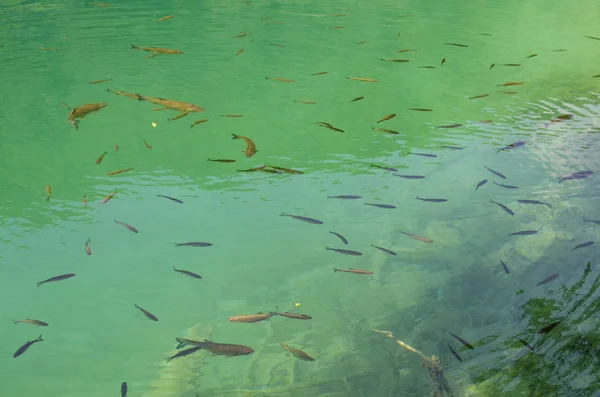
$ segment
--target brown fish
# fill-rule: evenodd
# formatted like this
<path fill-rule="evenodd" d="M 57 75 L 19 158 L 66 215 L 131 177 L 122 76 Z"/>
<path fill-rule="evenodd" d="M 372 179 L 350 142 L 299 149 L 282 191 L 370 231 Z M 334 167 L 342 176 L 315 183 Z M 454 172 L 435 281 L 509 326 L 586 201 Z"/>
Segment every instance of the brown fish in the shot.
<path fill-rule="evenodd" d="M 399 132 L 393 130 L 381 128 L 377 128 L 373 127 L 371 128 L 376 131 L 380 131 L 386 133 L 395 135 L 400 133 L 397 133 Z"/>
<path fill-rule="evenodd" d="M 425 112 L 429 112 L 433 111 L 432 109 L 424 108 L 409 108 L 408 110 L 418 111 Z"/>
<path fill-rule="evenodd" d="M 186 116 L 189 115 L 189 112 L 183 112 L 172 118 L 167 118 L 168 122 L 174 121 Z"/>
<path fill-rule="evenodd" d="M 153 57 L 160 54 L 172 54 L 170 55 L 179 54 L 184 54 L 182 51 L 174 49 L 163 48 L 157 47 L 141 47 L 133 45 L 131 45 L 131 49 L 137 49 L 153 53 L 153 54 L 147 57 Z"/>
<path fill-rule="evenodd" d="M 166 16 L 162 17 L 156 21 L 157 23 L 167 20 L 171 19 L 174 17 L 171 15 Z"/>
<path fill-rule="evenodd" d="M 158 322 L 159 321 L 157 317 L 148 311 L 142 308 L 136 304 L 134 304 L 134 308 L 135 307 L 141 311 L 148 319 Z"/>
<path fill-rule="evenodd" d="M 67 117 L 67 121 L 71 124 L 78 130 L 78 124 L 80 120 L 77 119 L 85 119 L 85 116 L 91 113 L 97 113 L 101 109 L 107 106 L 109 104 L 105 102 L 101 103 L 97 103 L 85 104 L 75 108 L 71 109 Z"/>
<path fill-rule="evenodd" d="M 242 152 L 244 152 L 246 157 L 250 157 L 254 155 L 257 152 L 256 147 L 253 141 L 246 137 L 238 135 L 232 133 L 232 139 L 240 139 L 244 140 L 246 144 L 246 149 Z"/>
<path fill-rule="evenodd" d="M 341 132 L 345 132 L 345 131 L 336 127 L 335 127 L 328 123 L 324 122 L 318 122 L 314 123 L 316 124 L 323 127 L 327 128 L 334 131 Z"/>
<path fill-rule="evenodd" d="M 342 272 L 358 274 L 366 275 L 373 274 L 373 272 L 365 270 L 357 269 L 351 269 L 353 268 L 347 269 L 335 269 L 334 267 L 334 272 Z"/>
<path fill-rule="evenodd" d="M 84 246 L 84 249 L 87 255 L 90 256 L 92 255 L 92 252 L 90 248 L 89 247 L 89 243 L 91 242 L 91 238 L 90 240 L 89 237 Z"/>
<path fill-rule="evenodd" d="M 366 40 L 362 40 L 362 41 L 356 43 L 360 45 L 361 44 L 363 44 L 367 42 Z"/>
<path fill-rule="evenodd" d="M 483 98 L 489 96 L 489 94 L 482 94 L 478 95 L 468 98 L 469 99 L 476 99 Z"/>
<path fill-rule="evenodd" d="M 115 91 L 108 88 L 107 87 L 107 91 L 115 94 L 127 97 L 134 99 L 138 99 L 138 95 L 121 91 Z"/>
<path fill-rule="evenodd" d="M 115 220 L 114 221 L 114 222 L 125 227 L 129 230 L 135 233 L 136 233 L 140 232 L 134 227 L 128 224 Z"/>
<path fill-rule="evenodd" d="M 265 313 L 260 313 L 249 315 L 244 315 L 232 316 L 228 318 L 229 322 L 252 323 L 258 322 L 266 320 L 270 318 L 276 314 L 275 312 Z"/>
<path fill-rule="evenodd" d="M 45 190 L 46 190 L 47 198 L 46 200 L 49 201 L 51 196 L 51 187 L 50 185 L 46 185 Z"/>
<path fill-rule="evenodd" d="M 236 56 L 240 56 L 239 55 L 244 52 L 244 49 L 241 49 L 236 52 Z"/>
<path fill-rule="evenodd" d="M 248 33 L 244 32 L 240 32 L 240 35 L 233 37 L 234 38 L 242 38 L 248 35 Z"/>
<path fill-rule="evenodd" d="M 118 193 L 116 192 L 114 192 L 104 197 L 100 202 L 100 204 L 103 204 L 107 202 Z"/>
<path fill-rule="evenodd" d="M 107 175 L 114 175 L 129 171 L 133 169 L 133 167 L 131 167 L 129 168 L 116 170 L 114 171 L 108 172 Z"/>
<path fill-rule="evenodd" d="M 290 83 L 295 82 L 295 80 L 287 79 L 288 78 L 272 77 L 266 77 L 266 79 L 275 81 L 282 82 Z"/>
<path fill-rule="evenodd" d="M 345 77 L 350 80 L 364 82 L 368 82 L 373 83 L 378 81 L 378 80 L 370 78 L 356 77 Z"/>
<path fill-rule="evenodd" d="M 378 121 L 377 122 L 377 123 L 381 123 L 381 122 L 389 120 L 395 117 L 397 115 L 395 114 L 388 114 Z"/>
<path fill-rule="evenodd" d="M 119 148 L 118 144 L 115 144 L 114 147 L 114 152 L 117 153 Z"/>
<path fill-rule="evenodd" d="M 85 194 L 82 199 L 83 205 L 86 206 L 87 206 L 87 199 Z"/>
<path fill-rule="evenodd" d="M 399 230 L 399 232 L 408 236 L 414 239 L 427 243 L 433 243 L 433 240 L 431 240 L 427 238 L 410 233 Z"/>
<path fill-rule="evenodd" d="M 190 103 L 171 100 L 140 95 L 141 94 L 135 94 L 137 99 L 141 101 L 148 101 L 155 104 L 163 106 L 165 108 L 173 110 L 177 110 L 181 112 L 202 112 L 205 110 L 199 106 Z"/>
<path fill-rule="evenodd" d="M 205 339 L 204 342 L 181 338 L 175 338 L 179 343 L 178 348 L 188 345 L 197 346 L 210 352 L 216 355 L 222 355 L 230 357 L 252 354 L 255 350 L 247 346 L 234 344 L 216 343 Z"/>
<path fill-rule="evenodd" d="M 282 48 L 287 48 L 284 45 L 276 43 L 271 43 L 268 45 L 275 46 Z"/>
<path fill-rule="evenodd" d="M 498 93 L 502 93 L 510 95 L 514 95 L 519 93 L 518 92 L 510 91 L 497 91 Z"/>
<path fill-rule="evenodd" d="M 511 86 L 522 85 L 525 83 L 521 82 L 505 82 L 507 83 L 499 84 L 496 86 L 502 87 Z"/>
<path fill-rule="evenodd" d="M 270 165 L 266 165 L 269 167 L 276 170 L 281 171 L 284 173 L 293 174 L 305 174 L 301 171 L 300 171 L 283 167 L 276 166 Z"/>
<path fill-rule="evenodd" d="M 190 128 L 194 127 L 195 125 L 203 123 L 209 121 L 209 119 L 199 119 L 201 120 L 196 120 L 195 122 L 190 125 Z"/>
<path fill-rule="evenodd" d="M 239 169 L 236 171 L 241 172 L 254 172 L 263 170 L 266 166 L 264 165 L 260 165 L 249 169 Z"/>
<path fill-rule="evenodd" d="M 294 100 L 295 103 L 299 103 L 303 104 L 312 105 L 317 104 L 317 102 L 311 101 L 306 101 Z"/>
<path fill-rule="evenodd" d="M 107 153 L 107 151 L 104 152 L 104 153 L 99 156 L 96 160 L 96 164 L 100 164 L 102 161 L 104 157 Z"/>
<path fill-rule="evenodd" d="M 280 342 L 280 343 L 284 350 L 285 350 L 293 354 L 293 356 L 302 360 L 309 361 L 315 361 L 315 359 L 310 356 L 306 353 L 300 350 L 292 348 L 290 348 L 287 344 Z"/>
<path fill-rule="evenodd" d="M 317 75 L 321 75 L 328 74 L 328 72 L 324 71 L 325 72 L 321 72 L 311 73 L 311 75 L 315 76 Z"/>
<path fill-rule="evenodd" d="M 13 320 L 14 324 L 20 323 L 33 324 L 31 325 L 42 326 L 48 326 L 49 324 L 43 321 L 32 319 L 24 319 L 22 320 Z"/>
<path fill-rule="evenodd" d="M 309 320 L 313 318 L 312 317 L 308 315 L 296 313 L 284 312 L 277 312 L 274 314 L 281 316 L 293 319 L 305 320 Z"/>
<path fill-rule="evenodd" d="M 112 78 L 108 78 L 110 79 L 96 80 L 89 82 L 89 84 L 96 84 L 104 82 L 112 81 Z"/>
<path fill-rule="evenodd" d="M 143 142 L 143 143 L 146 148 L 151 149 L 152 149 L 152 146 L 147 143 L 145 139 Z"/>

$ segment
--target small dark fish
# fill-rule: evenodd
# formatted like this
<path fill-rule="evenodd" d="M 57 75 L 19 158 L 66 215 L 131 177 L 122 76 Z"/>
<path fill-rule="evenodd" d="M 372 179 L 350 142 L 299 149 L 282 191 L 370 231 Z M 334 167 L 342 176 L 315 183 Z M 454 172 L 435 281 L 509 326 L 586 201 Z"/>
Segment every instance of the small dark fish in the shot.
<path fill-rule="evenodd" d="M 43 341 L 42 336 L 41 334 L 38 338 L 32 341 L 29 341 L 23 345 L 14 353 L 13 358 L 15 358 L 23 354 L 34 344 L 38 342 L 42 342 Z"/>
<path fill-rule="evenodd" d="M 515 186 L 500 184 L 495 182 L 492 182 L 495 184 L 501 187 L 502 187 L 510 189 L 515 189 L 519 187 Z"/>
<path fill-rule="evenodd" d="M 330 233 L 338 237 L 343 243 L 347 245 L 348 243 L 347 239 L 342 236 L 341 234 L 334 232 L 330 231 L 329 233 Z"/>
<path fill-rule="evenodd" d="M 420 68 L 433 69 L 437 67 L 433 66 L 420 66 L 417 68 Z"/>
<path fill-rule="evenodd" d="M 281 213 L 280 216 L 290 217 L 294 219 L 308 223 L 315 224 L 323 224 L 323 222 L 319 220 L 302 216 L 294 215 L 283 213 Z"/>
<path fill-rule="evenodd" d="M 536 234 L 539 232 L 535 230 L 523 230 L 525 231 L 520 231 L 507 234 L 510 236 L 531 235 Z"/>
<path fill-rule="evenodd" d="M 435 128 L 440 128 L 445 129 L 461 127 L 463 125 L 461 124 L 449 124 L 445 125 L 438 126 Z"/>
<path fill-rule="evenodd" d="M 451 146 L 443 145 L 445 146 L 440 146 L 443 148 L 457 150 L 462 150 L 465 148 L 455 146 Z"/>
<path fill-rule="evenodd" d="M 555 280 L 559 275 L 559 273 L 554 273 L 538 283 L 535 285 L 538 286 L 543 285 L 551 282 Z"/>
<path fill-rule="evenodd" d="M 590 222 L 595 224 L 600 225 L 600 220 L 593 220 L 588 218 L 582 217 L 583 221 L 586 222 Z"/>
<path fill-rule="evenodd" d="M 562 320 L 553 323 L 543 328 L 538 331 L 538 334 L 545 334 L 551 332 L 554 328 L 560 324 Z"/>
<path fill-rule="evenodd" d="M 158 321 L 158 318 L 151 313 L 137 305 L 138 304 L 134 304 L 135 307 L 141 311 L 142 311 L 145 316 L 149 319 L 154 321 Z"/>
<path fill-rule="evenodd" d="M 441 65 L 439 66 L 443 66 L 444 62 L 445 64 L 446 58 L 443 58 L 441 61 Z"/>
<path fill-rule="evenodd" d="M 511 210 L 506 206 L 502 204 L 492 200 L 490 200 L 490 203 L 493 203 L 499 206 L 505 211 L 511 215 L 515 216 L 514 215 L 514 212 Z"/>
<path fill-rule="evenodd" d="M 406 179 L 424 179 L 425 177 L 426 176 L 414 175 L 410 175 L 394 174 L 394 176 L 400 177 Z"/>
<path fill-rule="evenodd" d="M 390 255 L 394 256 L 398 255 L 396 253 L 388 249 L 382 247 L 376 246 L 371 244 L 371 246 L 380 250 Z"/>
<path fill-rule="evenodd" d="M 393 172 L 397 172 L 398 170 L 394 168 L 384 166 L 374 165 L 376 164 L 371 164 L 372 167 L 375 167 L 384 170 Z"/>
<path fill-rule="evenodd" d="M 549 208 L 553 208 L 552 207 L 550 204 L 536 200 L 516 200 L 520 203 L 525 204 L 532 204 L 545 205 L 549 207 Z"/>
<path fill-rule="evenodd" d="M 506 179 L 506 177 L 502 174 L 498 172 L 491 169 L 484 165 L 484 169 L 485 167 L 486 169 L 494 174 L 499 177 L 503 179 Z"/>
<path fill-rule="evenodd" d="M 502 148 L 498 149 L 498 151 L 502 150 L 506 151 L 507 150 L 514 149 L 525 145 L 527 143 L 524 141 L 518 141 L 516 142 L 508 145 Z"/>
<path fill-rule="evenodd" d="M 362 196 L 352 195 L 339 195 L 337 196 L 327 196 L 328 199 L 358 199 L 362 198 Z"/>
<path fill-rule="evenodd" d="M 361 253 L 356 251 L 343 249 L 338 249 L 327 247 L 326 246 L 326 250 L 334 251 L 342 254 L 354 256 L 360 256 L 363 254 Z"/>
<path fill-rule="evenodd" d="M 526 57 L 527 58 L 532 58 L 537 56 L 539 55 L 535 53 L 533 54 L 532 54 Z"/>
<path fill-rule="evenodd" d="M 423 201 L 428 202 L 440 203 L 448 201 L 447 199 L 443 199 L 427 198 L 421 198 L 417 196 L 416 199 L 419 200 Z"/>
<path fill-rule="evenodd" d="M 308 315 L 296 313 L 284 312 L 277 312 L 274 314 L 281 316 L 293 319 L 305 320 L 309 320 L 313 318 L 312 317 Z"/>
<path fill-rule="evenodd" d="M 600 40 L 600 38 L 592 36 L 584 36 L 584 37 L 596 40 Z"/>
<path fill-rule="evenodd" d="M 460 47 L 468 47 L 468 45 L 461 44 L 457 43 L 453 43 L 447 42 L 444 44 L 449 45 Z"/>
<path fill-rule="evenodd" d="M 522 65 L 520 64 L 509 63 L 507 64 L 502 64 L 503 66 L 516 67 L 518 67 Z"/>
<path fill-rule="evenodd" d="M 126 397 L 127 395 L 128 387 L 126 382 L 122 382 L 121 387 L 121 397 Z"/>
<path fill-rule="evenodd" d="M 565 177 L 563 177 L 559 178 L 559 183 L 561 183 L 566 180 L 571 180 L 582 179 L 588 177 L 594 173 L 591 171 L 579 171 L 571 174 Z"/>
<path fill-rule="evenodd" d="M 489 94 L 482 94 L 478 95 L 471 97 L 467 98 L 470 100 L 472 99 L 476 99 L 483 98 L 489 96 Z"/>
<path fill-rule="evenodd" d="M 397 206 L 386 204 L 369 203 L 365 203 L 365 205 L 372 206 L 379 208 L 391 209 L 395 209 L 396 207 Z"/>
<path fill-rule="evenodd" d="M 490 65 L 489 70 L 491 70 L 495 65 L 495 63 L 494 63 Z"/>
<path fill-rule="evenodd" d="M 229 163 L 237 162 L 235 161 L 237 160 L 227 159 L 214 159 L 208 158 L 207 160 L 211 162 Z"/>
<path fill-rule="evenodd" d="M 45 283 L 52 282 L 54 282 L 64 280 L 71 278 L 75 276 L 75 274 L 66 274 L 62 275 L 59 275 L 37 283 L 37 285 L 38 287 Z"/>
<path fill-rule="evenodd" d="M 114 221 L 114 222 L 121 225 L 125 227 L 129 230 L 135 233 L 136 233 L 140 232 L 134 227 L 125 223 L 115 220 Z"/>
<path fill-rule="evenodd" d="M 373 272 L 367 270 L 355 269 L 335 269 L 334 267 L 334 272 L 344 272 L 349 273 L 366 275 L 373 274 Z"/>
<path fill-rule="evenodd" d="M 359 96 L 361 97 L 358 97 L 350 101 L 351 102 L 359 101 L 360 100 L 364 99 L 364 96 Z"/>
<path fill-rule="evenodd" d="M 175 271 L 183 274 L 196 279 L 200 279 L 203 278 L 199 275 L 195 273 L 186 270 L 176 269 L 174 266 L 173 269 Z"/>
<path fill-rule="evenodd" d="M 464 346 L 469 349 L 474 350 L 474 347 L 469 343 L 460 337 L 450 332 L 443 328 L 443 330 L 455 339 Z"/>
<path fill-rule="evenodd" d="M 172 361 L 171 360 L 189 355 L 203 348 L 200 346 L 195 346 L 184 350 L 178 351 L 175 355 L 170 357 L 165 360 L 168 362 Z"/>
<path fill-rule="evenodd" d="M 431 240 L 427 238 L 410 233 L 399 230 L 399 232 L 408 236 L 414 239 L 427 243 L 433 243 L 433 240 Z"/>
<path fill-rule="evenodd" d="M 573 248 L 572 251 L 577 250 L 575 249 L 584 248 L 592 245 L 596 242 L 592 241 L 588 241 L 580 244 Z"/>
<path fill-rule="evenodd" d="M 419 111 L 426 112 L 430 112 L 434 111 L 432 109 L 424 108 L 409 108 L 408 110 Z"/>
<path fill-rule="evenodd" d="M 447 345 L 451 353 L 457 360 L 461 362 L 463 361 L 462 359 L 456 351 L 447 343 Z"/>
<path fill-rule="evenodd" d="M 500 261 L 501 265 L 506 274 L 509 274 L 510 272 L 506 264 L 501 260 Z"/>
<path fill-rule="evenodd" d="M 178 247 L 186 246 L 193 247 L 209 247 L 213 245 L 212 243 L 204 242 L 188 242 L 184 243 L 175 243 L 175 246 Z"/>
<path fill-rule="evenodd" d="M 564 52 L 568 50 L 566 49 L 555 49 L 557 50 L 552 50 L 552 52 Z"/>
<path fill-rule="evenodd" d="M 159 195 L 161 194 L 157 195 L 158 197 L 162 197 L 181 204 L 183 203 L 183 201 L 175 198 L 163 195 Z"/>
<path fill-rule="evenodd" d="M 302 351 L 297 349 L 291 348 L 286 344 L 280 342 L 280 343 L 284 350 L 285 350 L 291 353 L 295 357 L 305 361 L 315 361 L 315 359 L 306 353 Z"/>
<path fill-rule="evenodd" d="M 489 181 L 487 180 L 483 180 L 479 182 L 476 187 L 475 191 L 479 190 L 477 189 L 484 185 Z"/>
<path fill-rule="evenodd" d="M 433 154 L 421 153 L 409 152 L 408 154 L 416 155 L 420 156 L 425 157 L 435 158 L 439 156 Z"/>
<path fill-rule="evenodd" d="M 534 348 L 526 341 L 522 339 L 518 338 L 516 339 L 523 344 L 523 345 L 529 349 L 529 350 L 534 351 Z"/>

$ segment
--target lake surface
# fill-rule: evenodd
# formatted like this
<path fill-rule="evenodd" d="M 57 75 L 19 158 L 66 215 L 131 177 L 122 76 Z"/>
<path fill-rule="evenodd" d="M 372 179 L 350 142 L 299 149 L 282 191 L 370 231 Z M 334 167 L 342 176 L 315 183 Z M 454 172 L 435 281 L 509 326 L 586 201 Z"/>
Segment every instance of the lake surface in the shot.
<path fill-rule="evenodd" d="M 128 396 L 163 397 L 228 396 L 423 397 L 438 389 L 436 396 L 600 396 L 598 227 L 600 218 L 600 3 L 596 1 L 419 2 L 375 0 L 371 2 L 295 1 L 116 2 L 105 4 L 68 1 L 32 2 L 4 0 L 0 6 L 0 60 L 2 67 L 0 107 L 0 330 L 0 391 L 3 396 L 118 397 L 122 382 L 127 382 Z M 250 346 L 255 352 L 235 357 L 212 356 L 207 349 L 167 362 L 178 351 L 176 337 Z M 230 322 L 228 317 L 277 311 L 309 315 L 308 321 L 277 315 L 257 323 Z M 70 111 L 85 104 L 108 103 L 98 112 L 68 123 Z M 177 49 L 184 54 L 164 54 L 130 48 L 134 46 Z M 308 362 L 283 349 L 281 342 L 316 359 Z M 42 339 L 14 359 L 15 351 L 42 334 Z M 198 105 L 205 111 L 186 114 L 183 102 Z M 77 276 L 36 286 L 40 282 L 66 273 Z M 47 328 L 13 321 L 26 319 L 45 321 Z M 187 242 L 209 242 L 207 247 L 175 246 Z M 256 154 L 243 139 L 232 139 L 232 133 L 252 140 Z M 333 271 L 359 268 L 372 274 Z M 189 277 L 173 268 L 199 274 L 201 279 Z M 159 318 L 152 322 L 135 304 Z M 411 352 L 383 333 L 413 347 Z M 342 195 L 361 196 L 355 199 L 329 198 Z M 135 227 L 136 234 L 114 220 Z"/>

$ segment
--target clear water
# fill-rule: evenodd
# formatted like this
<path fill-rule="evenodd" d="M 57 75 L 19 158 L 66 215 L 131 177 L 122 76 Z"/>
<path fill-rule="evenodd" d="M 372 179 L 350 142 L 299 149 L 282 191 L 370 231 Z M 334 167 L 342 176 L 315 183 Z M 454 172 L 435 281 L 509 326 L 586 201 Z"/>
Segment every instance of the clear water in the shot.
<path fill-rule="evenodd" d="M 0 61 L 2 65 L 0 108 L 0 264 L 0 389 L 3 396 L 118 396 L 120 382 L 128 382 L 130 396 L 425 396 L 432 387 L 419 357 L 370 329 L 387 330 L 428 356 L 437 355 L 455 396 L 598 396 L 598 244 L 571 251 L 579 243 L 597 240 L 598 229 L 581 217 L 599 220 L 600 77 L 600 41 L 583 36 L 600 37 L 598 1 L 404 2 L 377 0 L 370 2 L 299 1 L 293 2 L 116 2 L 105 8 L 82 2 L 25 2 L 4 0 L 0 6 Z M 175 336 L 252 346 L 256 353 L 238 358 L 211 357 L 206 351 L 165 363 L 175 352 Z M 105 88 L 195 103 L 206 110 L 169 123 L 176 111 L 151 111 L 157 106 L 107 92 Z M 253 325 L 227 322 L 228 316 L 273 311 L 275 307 L 313 316 L 308 322 L 277 317 Z M 67 123 L 65 107 L 105 101 L 109 106 L 81 121 L 77 130 Z M 236 172 L 267 163 L 304 171 L 303 175 Z M 129 49 L 131 45 L 177 48 L 186 54 L 155 56 Z M 243 141 L 230 139 L 232 133 L 252 138 L 259 151 L 246 159 Z M 301 361 L 283 350 L 280 341 L 316 357 L 314 362 Z M 394 167 L 401 173 L 426 175 L 424 180 L 401 179 L 370 164 Z M 391 112 L 398 115 L 380 126 L 400 133 L 391 136 L 372 129 L 376 121 Z M 13 352 L 42 333 L 45 339 L 14 360 Z M 558 183 L 558 178 L 583 170 L 595 171 L 589 178 Z M 36 287 L 38 282 L 63 273 L 77 273 L 73 279 Z M 313 225 L 278 215 L 283 212 L 320 219 L 324 225 Z M 212 241 L 210 248 L 174 247 L 174 242 Z M 11 322 L 25 317 L 47 321 L 49 328 Z M 325 246 L 361 251 L 363 256 L 348 256 L 325 250 Z M 334 273 L 333 268 L 368 269 L 373 275 Z M 202 280 L 189 279 L 173 271 L 173 266 L 201 274 Z M 441 328 L 461 336 L 476 348 L 468 351 Z M 528 141 L 524 147 L 500 153 L 496 150 L 515 141 Z M 143 306 L 159 318 L 158 324 L 147 319 L 133 305 Z M 506 234 L 525 229 L 539 230 L 538 235 L 510 237 Z M 431 238 L 433 245 L 403 235 L 400 230 Z M 552 206 L 518 204 L 519 199 L 543 200 Z M 545 335 L 536 332 L 559 319 L 563 323 Z M 361 195 L 361 200 L 326 199 L 339 194 Z M 207 157 L 235 159 L 237 163 L 207 163 Z M 114 219 L 136 226 L 138 235 L 114 223 Z M 444 203 L 417 202 L 416 197 L 449 199 Z M 515 211 L 512 217 L 489 200 L 499 201 Z M 396 210 L 366 206 L 364 202 L 396 205 Z M 560 114 L 573 114 L 571 121 L 549 123 Z M 314 123 L 327 122 L 346 132 L 340 134 Z M 397 252 L 394 258 L 372 247 L 371 243 Z M 119 193 L 103 206 L 98 202 L 113 190 Z M 108 177 L 107 172 L 130 167 L 133 171 Z M 328 231 L 338 232 L 349 240 L 347 247 Z M 345 77 L 376 78 L 376 83 L 353 81 Z M 525 82 L 518 87 L 496 87 L 508 81 Z M 183 205 L 159 197 L 157 193 L 182 199 Z M 293 83 L 265 80 L 265 76 L 292 79 Z M 539 286 L 535 285 L 556 272 L 559 278 Z M 410 151 L 435 154 L 436 158 L 408 155 Z M 484 165 L 507 176 L 504 181 L 485 169 Z M 451 355 L 447 343 L 464 359 L 461 363 Z M 89 237 L 92 256 L 85 255 L 84 244 Z M 110 82 L 90 86 L 89 81 L 112 78 Z M 52 186 L 52 198 L 46 202 L 45 185 Z M 210 121 L 190 128 L 192 122 L 203 117 Z M 536 346 L 532 353 L 515 337 Z M 385 62 L 380 59 L 409 59 L 408 63 Z M 475 185 L 485 178 L 490 181 L 476 192 Z M 99 166 L 94 162 L 103 151 L 108 152 Z M 434 128 L 457 122 L 461 128 Z M 493 181 L 519 187 L 505 190 Z M 442 145 L 461 146 L 464 150 L 442 149 Z M 407 108 L 431 108 L 432 112 L 411 111 Z M 220 117 L 232 113 L 244 114 L 241 118 Z M 500 258 L 511 268 L 505 275 Z"/>

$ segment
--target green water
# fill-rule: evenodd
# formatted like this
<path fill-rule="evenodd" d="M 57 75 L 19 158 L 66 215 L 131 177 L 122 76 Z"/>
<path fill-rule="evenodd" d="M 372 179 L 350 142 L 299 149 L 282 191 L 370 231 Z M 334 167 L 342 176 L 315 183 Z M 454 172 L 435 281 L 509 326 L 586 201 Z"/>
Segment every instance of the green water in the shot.
<path fill-rule="evenodd" d="M 583 36 L 600 37 L 600 3 L 595 1 L 413 2 L 316 2 L 120 2 L 103 8 L 82 2 L 24 2 L 4 0 L 0 6 L 0 60 L 2 67 L 0 107 L 0 336 L 0 389 L 2 396 L 118 396 L 121 382 L 128 382 L 130 396 L 426 396 L 431 385 L 419 357 L 370 329 L 387 330 L 428 356 L 438 355 L 455 396 L 596 396 L 600 385 L 599 365 L 597 244 L 571 251 L 578 244 L 597 239 L 598 231 L 581 217 L 600 219 L 598 174 L 600 138 L 600 66 L 600 41 Z M 235 358 L 211 357 L 204 351 L 166 363 L 165 358 L 175 354 L 176 336 L 251 346 L 255 354 Z M 171 122 L 177 111 L 151 111 L 158 106 L 107 92 L 105 88 L 194 103 L 206 110 Z M 314 317 L 305 321 L 277 317 L 255 324 L 228 323 L 228 316 L 271 311 L 276 307 Z M 72 127 L 62 103 L 72 107 L 104 101 L 109 105 Z M 303 171 L 302 175 L 237 172 L 266 163 Z M 150 53 L 130 49 L 131 45 L 175 48 L 185 53 L 144 58 Z M 245 142 L 231 139 L 232 132 L 253 139 L 259 151 L 250 158 L 244 157 Z M 312 362 L 298 360 L 280 347 L 282 341 L 317 358 Z M 420 180 L 401 179 L 370 164 L 397 168 L 399 173 L 426 176 Z M 586 179 L 557 183 L 558 178 L 586 169 L 596 172 Z M 15 360 L 12 353 L 41 333 L 44 339 Z M 282 211 L 324 221 L 323 226 L 278 216 Z M 37 281 L 72 272 L 76 277 L 36 288 Z M 395 136 L 371 129 L 386 114 L 397 115 L 379 126 L 399 132 Z M 49 322 L 45 328 L 11 322 L 25 317 Z M 369 269 L 374 275 L 334 273 L 333 268 Z M 208 241 L 212 248 L 173 247 L 185 241 Z M 363 256 L 348 256 L 325 250 L 325 246 L 360 251 Z M 466 350 L 441 327 L 471 342 L 476 350 Z M 175 273 L 173 266 L 201 274 L 199 281 Z M 516 141 L 528 141 L 524 147 L 500 153 L 496 150 Z M 540 230 L 535 236 L 508 237 L 507 233 L 529 229 Z M 433 239 L 433 245 L 409 238 L 398 229 Z M 557 319 L 563 322 L 548 335 L 535 333 Z M 159 323 L 147 320 L 134 303 L 157 315 Z M 519 199 L 541 200 L 552 206 L 518 204 Z M 361 195 L 361 200 L 327 199 L 333 195 Z M 444 203 L 417 202 L 416 197 L 449 199 Z M 138 235 L 114 223 L 114 219 L 134 225 Z M 549 123 L 560 114 L 574 115 L 564 123 Z M 516 214 L 512 217 L 489 200 L 507 205 Z M 319 127 L 315 122 L 328 122 L 345 133 Z M 541 286 L 535 285 L 555 272 L 559 278 Z M 117 196 L 102 206 L 99 200 L 115 190 Z M 350 243 L 346 246 L 328 231 L 340 232 Z M 376 83 L 353 81 L 345 77 L 376 78 Z M 451 356 L 447 342 L 462 356 L 462 363 Z M 206 162 L 208 158 L 235 159 L 236 163 Z M 392 249 L 398 256 L 389 256 L 370 245 Z M 108 177 L 107 172 L 131 167 L 132 171 Z M 536 344 L 530 353 L 515 338 Z M 396 209 L 377 208 L 364 203 L 392 204 Z M 265 76 L 292 79 L 293 83 L 265 80 Z M 485 169 L 484 165 L 507 176 L 504 181 Z M 520 86 L 496 87 L 508 81 L 525 82 Z M 434 158 L 409 155 L 410 151 L 438 155 Z M 460 128 L 440 129 L 435 126 L 460 123 Z M 52 186 L 52 197 L 46 202 L 45 185 Z M 507 263 L 511 274 L 503 273 L 500 258 Z M 475 192 L 475 185 L 485 178 L 490 181 Z M 433 112 L 416 112 L 407 108 L 430 108 Z M 109 82 L 91 85 L 90 81 L 111 78 Z M 89 237 L 92 256 L 83 250 Z M 183 205 L 156 195 L 179 198 Z M 409 59 L 403 64 L 381 59 Z M 499 188 L 493 181 L 519 188 Z M 210 119 L 191 128 L 194 120 Z M 445 144 L 465 150 L 442 149 Z M 100 165 L 94 161 L 107 150 Z"/>

